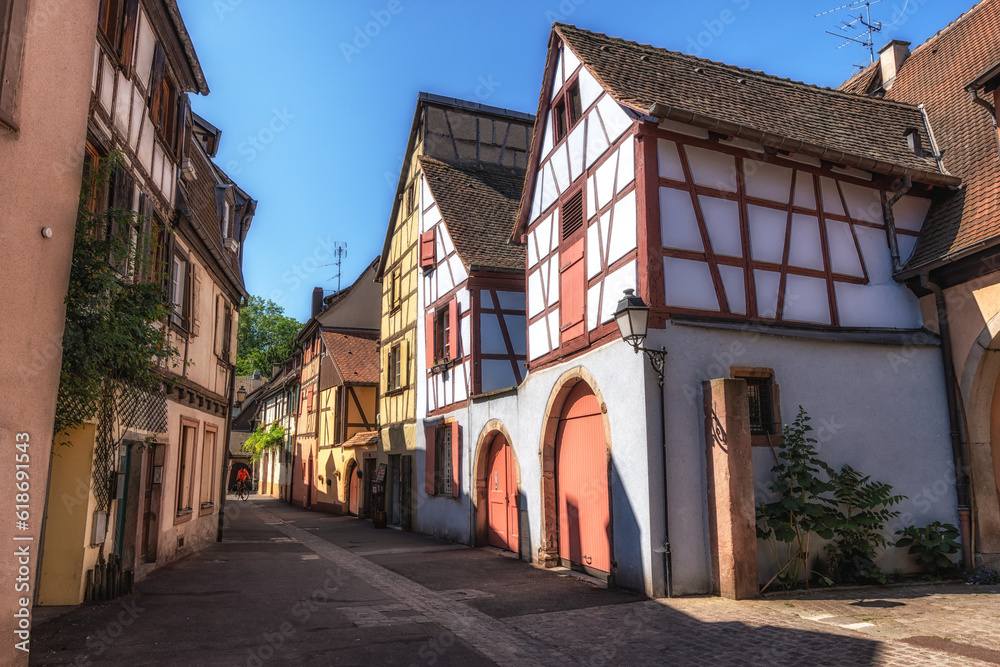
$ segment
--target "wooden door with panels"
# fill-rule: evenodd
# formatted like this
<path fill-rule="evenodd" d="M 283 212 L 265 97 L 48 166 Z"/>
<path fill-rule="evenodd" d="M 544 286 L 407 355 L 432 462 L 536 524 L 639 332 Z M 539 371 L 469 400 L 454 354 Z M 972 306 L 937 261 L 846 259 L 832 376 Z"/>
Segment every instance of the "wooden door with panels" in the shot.
<path fill-rule="evenodd" d="M 519 547 L 518 512 L 518 484 L 512 449 L 503 434 L 498 433 L 491 444 L 488 460 L 487 474 L 488 528 L 488 544 L 511 551 L 517 552 Z"/>
<path fill-rule="evenodd" d="M 603 419 L 597 397 L 586 383 L 580 382 L 570 392 L 562 410 L 557 431 L 555 448 L 556 466 L 556 491 L 559 557 L 563 565 L 604 577 L 610 572 L 611 558 L 610 537 L 611 522 L 608 489 L 608 461 Z"/>

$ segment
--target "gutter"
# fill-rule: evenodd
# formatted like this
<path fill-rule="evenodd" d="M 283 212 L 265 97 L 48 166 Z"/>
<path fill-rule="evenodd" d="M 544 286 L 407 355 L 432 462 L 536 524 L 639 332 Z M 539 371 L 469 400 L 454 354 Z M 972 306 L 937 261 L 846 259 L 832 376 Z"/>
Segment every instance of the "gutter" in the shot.
<path fill-rule="evenodd" d="M 891 258 L 894 273 L 899 272 L 901 268 L 901 260 L 899 251 L 893 212 L 892 208 L 898 200 L 908 192 L 912 186 L 912 180 L 908 177 L 903 177 L 902 182 L 902 187 L 897 190 L 889 199 L 883 201 L 883 217 L 885 222 L 887 239 L 890 248 Z"/>
<path fill-rule="evenodd" d="M 924 183 L 943 186 L 958 186 L 962 180 L 946 172 L 939 173 L 904 167 L 887 162 L 858 156 L 775 134 L 754 129 L 741 125 L 678 109 L 657 101 L 648 108 L 647 113 L 656 118 L 676 121 L 781 149 L 809 155 L 832 162 L 891 176 L 908 177 Z"/>
<path fill-rule="evenodd" d="M 951 446 L 955 471 L 955 485 L 961 528 L 961 543 L 963 547 L 963 559 L 965 567 L 971 568 L 972 564 L 970 509 L 971 505 L 969 485 L 969 465 L 966 445 L 962 435 L 952 353 L 952 342 L 946 302 L 942 288 L 931 280 L 928 271 L 920 274 L 920 285 L 934 294 L 940 335 L 945 387 L 949 417 Z"/>

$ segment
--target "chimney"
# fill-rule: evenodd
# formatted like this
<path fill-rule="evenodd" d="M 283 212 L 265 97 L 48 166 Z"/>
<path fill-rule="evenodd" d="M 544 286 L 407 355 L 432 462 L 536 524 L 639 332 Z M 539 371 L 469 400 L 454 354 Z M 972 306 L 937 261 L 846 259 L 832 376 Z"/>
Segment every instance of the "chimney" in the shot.
<path fill-rule="evenodd" d="M 891 88 L 894 79 L 909 53 L 910 42 L 899 40 L 892 40 L 879 50 L 879 63 L 881 74 L 882 86 L 885 91 Z"/>
<path fill-rule="evenodd" d="M 282 367 L 282 363 L 272 363 L 272 379 L 276 377 L 281 373 Z"/>
<path fill-rule="evenodd" d="M 322 287 L 315 287 L 312 294 L 312 312 L 311 316 L 314 318 L 322 311 L 323 301 L 323 291 Z"/>

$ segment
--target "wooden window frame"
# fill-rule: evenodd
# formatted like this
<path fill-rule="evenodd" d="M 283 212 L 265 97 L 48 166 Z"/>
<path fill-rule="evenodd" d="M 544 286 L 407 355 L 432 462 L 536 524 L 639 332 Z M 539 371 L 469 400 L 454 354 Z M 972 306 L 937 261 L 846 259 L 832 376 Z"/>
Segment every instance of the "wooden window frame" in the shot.
<path fill-rule="evenodd" d="M 398 342 L 391 345 L 387 353 L 387 360 L 386 393 L 397 392 L 403 390 L 402 371 L 402 342 Z"/>
<path fill-rule="evenodd" d="M 170 327 L 185 333 L 189 333 L 191 329 L 193 302 L 193 265 L 188 254 L 181 250 L 175 244 L 170 254 L 169 273 L 169 298 L 173 308 L 170 317 Z M 175 286 L 177 282 L 175 268 L 178 262 L 182 262 L 184 266 L 184 279 L 183 292 L 180 296 L 181 302 L 176 301 Z"/>
<path fill-rule="evenodd" d="M 400 270 L 397 268 L 390 273 L 389 280 L 389 298 L 390 312 L 393 313 L 400 309 L 402 305 L 401 286 L 401 277 Z"/>
<path fill-rule="evenodd" d="M 771 404 L 771 417 L 770 422 L 772 429 L 772 433 L 756 435 L 751 433 L 751 447 L 765 447 L 778 446 L 783 442 L 780 406 L 780 394 L 778 384 L 775 379 L 774 369 L 759 367 L 731 367 L 730 371 L 731 377 L 738 379 L 765 379 L 770 382 Z"/>
<path fill-rule="evenodd" d="M 564 84 L 562 91 L 553 99 L 551 106 L 553 137 L 553 148 L 569 136 L 585 115 L 580 92 L 579 76 L 577 74 Z M 559 113 L 565 114 L 566 127 L 562 129 Z M 573 102 L 579 104 L 578 108 L 573 106 Z"/>
<path fill-rule="evenodd" d="M 18 132 L 19 128 L 14 119 L 15 98 L 20 78 L 23 48 L 26 32 L 26 21 L 28 0 L 0 0 L 0 127 L 5 127 L 12 132 Z"/>
<path fill-rule="evenodd" d="M 205 423 L 202 439 L 202 451 L 201 487 L 199 493 L 200 504 L 199 515 L 209 514 L 214 510 L 215 468 L 215 452 L 218 445 L 218 427 Z M 213 436 L 213 445 L 210 453 L 207 443 L 207 437 L 210 432 Z M 208 499 L 203 496 L 207 487 Z M 206 470 L 206 456 L 209 456 L 208 463 Z M 207 472 L 208 483 L 206 487 L 205 481 Z"/>
<path fill-rule="evenodd" d="M 193 513 L 192 504 L 193 506 L 194 478 L 191 463 L 197 460 L 198 447 L 197 447 L 200 422 L 187 417 L 181 417 L 178 439 L 177 466 L 175 503 L 175 524 L 190 520 Z M 190 458 L 185 443 L 185 435 L 186 429 L 193 429 Z M 182 498 L 185 475 L 189 475 L 187 498 Z M 185 504 L 182 508 L 182 500 Z"/>
<path fill-rule="evenodd" d="M 425 426 L 425 493 L 430 497 L 460 498 L 460 461 L 462 428 L 458 422 L 452 419 L 435 424 Z M 449 468 L 445 469 L 444 464 L 445 459 L 444 454 L 448 455 Z"/>

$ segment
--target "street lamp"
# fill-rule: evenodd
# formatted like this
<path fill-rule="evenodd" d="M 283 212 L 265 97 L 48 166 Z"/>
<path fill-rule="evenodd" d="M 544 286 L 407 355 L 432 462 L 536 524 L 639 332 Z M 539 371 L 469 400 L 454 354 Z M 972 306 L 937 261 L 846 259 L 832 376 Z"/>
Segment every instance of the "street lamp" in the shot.
<path fill-rule="evenodd" d="M 672 578 L 671 555 L 669 536 L 669 514 L 667 485 L 668 481 L 665 420 L 664 371 L 665 360 L 667 353 L 663 346 L 658 350 L 641 347 L 648 333 L 649 306 L 640 297 L 635 295 L 633 289 L 625 289 L 623 298 L 619 301 L 614 314 L 622 339 L 633 347 L 636 354 L 642 351 L 657 374 L 660 394 L 661 421 L 663 453 L 663 468 L 665 537 L 663 545 L 654 550 L 663 553 L 664 563 L 666 596 L 672 598 Z"/>
<path fill-rule="evenodd" d="M 246 397 L 247 393 L 245 387 L 241 385 L 239 389 L 236 393 L 237 404 L 242 404 Z"/>
<path fill-rule="evenodd" d="M 625 289 L 625 296 L 619 301 L 614 314 L 619 331 L 623 340 L 631 345 L 636 353 L 640 351 L 644 352 L 658 375 L 659 386 L 663 389 L 664 375 L 663 371 L 666 354 L 666 349 L 655 350 L 642 347 L 648 331 L 648 318 L 650 309 L 640 297 L 635 295 L 633 289 Z"/>

